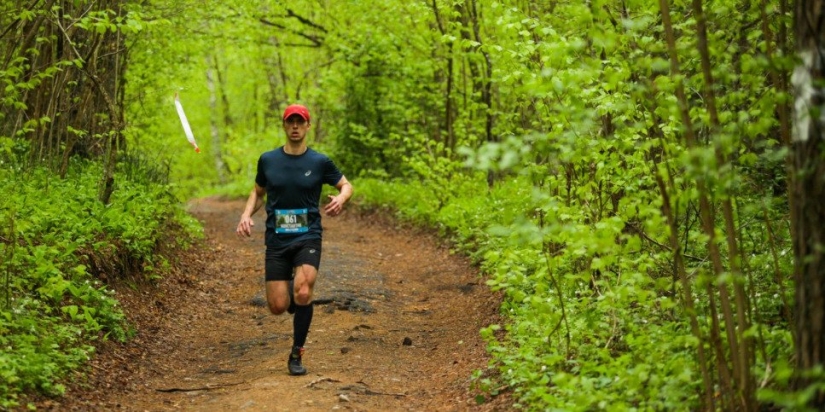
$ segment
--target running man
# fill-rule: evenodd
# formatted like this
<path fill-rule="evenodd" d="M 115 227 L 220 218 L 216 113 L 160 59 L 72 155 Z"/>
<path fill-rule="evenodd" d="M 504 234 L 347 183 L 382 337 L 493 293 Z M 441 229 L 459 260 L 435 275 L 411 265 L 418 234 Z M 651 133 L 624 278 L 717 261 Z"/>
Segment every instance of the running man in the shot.
<path fill-rule="evenodd" d="M 311 126 L 309 110 L 304 106 L 295 104 L 287 107 L 282 116 L 283 126 L 288 141 L 282 146 L 262 154 L 258 161 L 254 188 L 250 194 L 236 231 L 239 236 L 251 236 L 253 223 L 252 216 L 261 208 L 266 197 L 265 272 L 267 303 L 272 314 L 279 315 L 286 311 L 293 315 L 293 345 L 288 362 L 289 375 L 303 375 L 308 372 L 302 364 L 302 357 L 313 314 L 312 293 L 321 261 L 322 229 L 319 205 L 323 183 L 333 186 L 340 192 L 335 196 L 329 194 L 329 202 L 324 208 L 325 215 L 334 217 L 341 213 L 345 204 L 353 194 L 353 187 L 330 158 L 308 147 L 306 143 L 306 135 Z"/>

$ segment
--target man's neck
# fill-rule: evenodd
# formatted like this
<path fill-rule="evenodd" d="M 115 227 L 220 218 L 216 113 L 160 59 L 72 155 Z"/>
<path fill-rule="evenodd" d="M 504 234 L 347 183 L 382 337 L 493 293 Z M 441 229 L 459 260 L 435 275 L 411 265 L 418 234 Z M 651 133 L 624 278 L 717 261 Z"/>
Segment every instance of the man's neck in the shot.
<path fill-rule="evenodd" d="M 307 148 L 305 142 L 297 143 L 288 142 L 288 143 L 284 145 L 284 152 L 290 155 L 300 155 L 306 152 Z"/>

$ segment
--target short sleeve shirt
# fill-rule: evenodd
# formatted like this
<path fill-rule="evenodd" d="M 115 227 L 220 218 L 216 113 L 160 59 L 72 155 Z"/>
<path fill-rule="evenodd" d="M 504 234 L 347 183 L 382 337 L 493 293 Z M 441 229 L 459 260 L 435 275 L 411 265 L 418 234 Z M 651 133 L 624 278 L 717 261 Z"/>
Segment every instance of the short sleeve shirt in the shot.
<path fill-rule="evenodd" d="M 298 241 L 317 239 L 321 240 L 322 230 L 319 204 L 323 184 L 336 186 L 344 176 L 329 157 L 309 148 L 302 155 L 292 155 L 285 153 L 283 146 L 260 155 L 255 182 L 267 192 L 266 208 L 267 213 L 265 243 L 271 247 L 284 247 Z"/>

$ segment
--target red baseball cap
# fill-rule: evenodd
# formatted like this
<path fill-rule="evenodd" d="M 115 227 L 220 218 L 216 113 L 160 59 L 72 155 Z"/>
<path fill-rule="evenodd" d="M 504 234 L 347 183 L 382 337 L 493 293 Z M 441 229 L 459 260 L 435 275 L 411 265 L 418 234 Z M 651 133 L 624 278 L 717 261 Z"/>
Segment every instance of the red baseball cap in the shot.
<path fill-rule="evenodd" d="M 290 116 L 294 114 L 298 114 L 305 120 L 308 122 L 310 121 L 310 115 L 308 110 L 305 106 L 298 104 L 289 105 L 285 110 L 283 114 L 283 120 L 286 120 Z"/>

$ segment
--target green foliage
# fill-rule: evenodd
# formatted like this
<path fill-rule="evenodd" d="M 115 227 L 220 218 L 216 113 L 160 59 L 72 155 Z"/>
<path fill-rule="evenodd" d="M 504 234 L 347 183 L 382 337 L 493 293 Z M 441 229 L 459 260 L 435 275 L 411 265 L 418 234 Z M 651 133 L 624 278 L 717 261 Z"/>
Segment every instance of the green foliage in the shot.
<path fill-rule="evenodd" d="M 56 171 L 70 155 L 92 158 L 99 156 L 102 137 L 117 135 L 110 130 L 118 127 L 119 114 L 115 106 L 122 96 L 119 87 L 124 64 L 125 46 L 124 39 L 153 23 L 143 19 L 140 5 L 112 1 L 90 2 L 33 3 L 28 6 L 18 2 L 5 2 L 0 13 L 0 26 L 4 27 L 0 45 L 0 54 L 7 56 L 0 65 L 0 143 L 0 159 L 13 155 L 22 167 L 50 165 Z M 7 150 L 13 146 L 18 150 Z"/>
<path fill-rule="evenodd" d="M 705 286 L 731 283 L 732 274 L 715 277 L 708 256 L 708 237 L 698 220 L 699 181 L 711 189 L 713 203 L 733 198 L 739 257 L 722 248 L 725 268 L 736 258 L 746 274 L 737 281 L 747 284 L 752 319 L 747 332 L 755 358 L 750 379 L 768 384 L 760 396 L 764 401 L 789 406 L 805 404 L 799 395 L 786 397 L 792 346 L 787 311 L 792 292 L 790 277 L 792 267 L 782 166 L 785 152 L 777 142 L 777 122 L 772 110 L 784 94 L 764 83 L 764 75 L 774 61 L 726 49 L 735 33 L 711 29 L 709 41 L 719 93 L 717 103 L 722 129 L 712 131 L 709 113 L 697 93 L 691 97 L 691 112 L 701 145 L 686 148 L 675 95 L 677 81 L 687 82 L 689 90 L 702 90 L 702 78 L 693 36 L 680 37 L 677 46 L 685 75 L 682 80 L 668 76 L 669 64 L 656 9 L 628 3 L 621 22 L 614 21 L 618 11 L 608 2 L 592 8 L 584 4 L 557 4 L 547 16 L 496 2 L 488 11 L 486 50 L 492 58 L 501 111 L 496 127 L 498 141 L 459 149 L 476 172 L 468 173 L 445 159 L 431 160 L 426 146 L 404 161 L 419 179 L 357 181 L 359 201 L 369 207 L 382 207 L 409 221 L 439 228 L 482 266 L 491 289 L 504 291 L 506 323 L 483 329 L 497 374 L 476 373 L 476 385 L 494 395 L 503 387 L 512 388 L 521 408 L 532 410 L 686 410 L 700 408 L 705 389 L 700 368 L 728 362 L 718 356 L 710 339 L 712 302 Z M 669 236 L 674 228 L 693 295 L 694 312 L 686 307 L 684 283 L 679 279 Z M 711 24 L 736 18 L 735 9 L 720 3 L 707 10 Z M 686 10 L 673 9 L 674 25 L 687 34 L 695 30 Z M 491 173 L 500 180 L 488 190 L 480 173 Z M 667 201 L 678 221 L 672 228 L 663 212 Z M 723 246 L 724 223 L 720 212 L 714 225 Z M 711 359 L 701 366 L 697 353 L 701 346 Z M 697 316 L 698 336 L 691 328 L 690 316 Z M 721 352 L 729 351 L 727 337 L 722 337 Z M 730 161 L 720 162 L 717 151 Z"/>
<path fill-rule="evenodd" d="M 177 199 L 170 195 L 168 187 L 137 179 L 119 181 L 119 189 L 108 206 L 97 201 L 97 184 L 101 169 L 96 164 L 76 162 L 65 179 L 60 179 L 43 167 L 30 173 L 21 173 L 9 167 L 0 168 L 0 220 L 3 224 L 0 272 L 4 281 L 2 291 L 3 303 L 0 309 L 0 377 L 0 406 L 14 406 L 17 394 L 23 391 L 38 391 L 48 395 L 60 395 L 65 388 L 58 383 L 68 372 L 78 368 L 94 354 L 94 341 L 102 339 L 126 340 L 129 334 L 125 319 L 109 283 L 131 279 L 135 276 L 151 279 L 161 275 L 168 265 L 162 245 L 169 243 L 167 239 L 170 230 L 180 231 L 186 235 L 176 235 L 178 246 L 184 247 L 200 234 L 197 222 L 184 214 Z"/>
<path fill-rule="evenodd" d="M 407 164 L 425 146 L 430 157 L 452 159 L 459 144 L 477 142 L 484 128 L 458 107 L 460 103 L 472 108 L 474 116 L 485 109 L 462 95 L 472 94 L 473 84 L 455 70 L 451 102 L 456 117 L 449 131 L 445 131 L 443 86 L 432 82 L 445 78 L 446 62 L 439 60 L 451 53 L 440 33 L 433 33 L 432 10 L 427 4 L 386 0 L 379 2 L 301 2 L 262 8 L 254 1 L 237 0 L 229 2 L 177 2 L 171 7 L 146 7 L 141 15 L 156 25 L 144 28 L 133 47 L 127 80 L 127 111 L 131 127 L 127 131 L 130 144 L 170 165 L 170 174 L 181 195 L 222 193 L 247 195 L 258 155 L 283 143 L 280 114 L 288 103 L 299 102 L 308 105 L 313 116 L 309 145 L 331 154 L 349 177 L 416 176 Z M 202 153 L 194 154 L 184 137 L 171 101 L 178 91 Z M 449 12 L 443 27 L 458 39 L 468 28 Z M 175 30 L 196 21 L 200 30 Z M 209 72 L 215 86 L 211 91 L 206 81 Z M 431 46 L 437 46 L 438 59 L 433 60 Z M 455 57 L 455 67 L 460 67 L 460 57 Z M 438 4 L 448 13 L 449 5 Z M 220 155 L 223 167 L 215 162 Z"/>
<path fill-rule="evenodd" d="M 438 228 L 454 242 L 456 248 L 470 254 L 482 266 L 491 288 L 507 292 L 502 311 L 507 316 L 506 335 L 496 333 L 502 326 L 492 325 L 481 332 L 490 342 L 490 349 L 501 376 L 482 378 L 476 384 L 492 391 L 502 386 L 513 388 L 522 407 L 532 410 L 547 409 L 567 410 L 626 409 L 667 410 L 698 406 L 701 380 L 695 357 L 697 339 L 691 334 L 679 293 L 680 287 L 668 272 L 669 253 L 652 242 L 651 235 L 663 236 L 663 220 L 657 203 L 645 203 L 645 191 L 622 202 L 618 216 L 609 216 L 591 223 L 592 215 L 579 205 L 565 207 L 563 198 L 549 198 L 526 183 L 527 177 L 515 178 L 487 192 L 481 176 L 450 175 L 450 187 L 454 196 L 441 205 L 436 194 L 442 187 L 423 181 L 359 180 L 357 201 L 361 206 L 386 210 L 407 221 Z M 781 366 L 789 358 L 792 341 L 779 311 L 782 305 L 779 295 L 763 295 L 778 287 L 769 281 L 773 274 L 754 271 L 754 276 L 766 285 L 759 286 L 760 304 L 773 318 L 758 326 L 768 349 L 767 354 Z M 625 230 L 631 221 L 644 218 L 639 225 L 647 234 Z M 765 251 L 759 251 L 758 258 L 767 259 Z"/>

